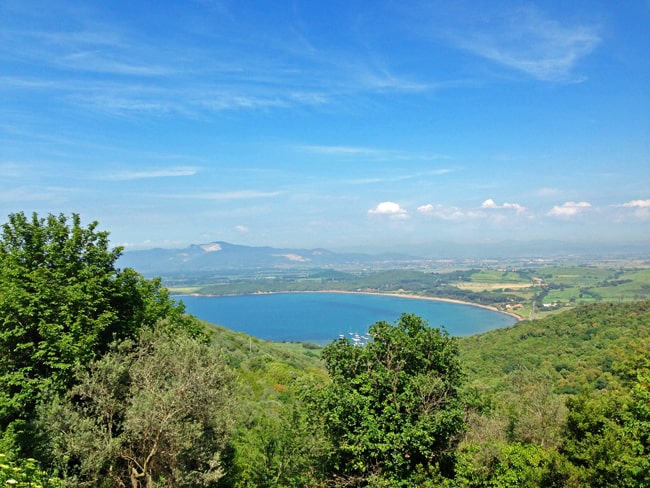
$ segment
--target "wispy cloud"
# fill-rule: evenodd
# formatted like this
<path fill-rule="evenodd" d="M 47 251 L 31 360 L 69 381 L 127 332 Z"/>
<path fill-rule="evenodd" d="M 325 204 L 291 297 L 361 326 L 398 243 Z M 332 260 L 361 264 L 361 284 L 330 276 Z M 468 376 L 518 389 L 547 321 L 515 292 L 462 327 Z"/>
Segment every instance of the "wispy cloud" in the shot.
<path fill-rule="evenodd" d="M 415 173 L 381 177 L 370 177 L 342 180 L 346 184 L 357 185 L 392 183 L 430 176 L 438 176 L 447 174 L 453 172 L 453 169 L 445 168 L 440 169 Z"/>
<path fill-rule="evenodd" d="M 177 177 L 192 176 L 197 174 L 198 170 L 193 167 L 174 167 L 170 168 L 165 168 L 149 170 L 135 171 L 128 171 L 113 173 L 105 176 L 100 179 L 114 181 L 122 181 L 144 179 Z"/>
<path fill-rule="evenodd" d="M 43 76 L 36 80 L 17 75 L 0 78 L 0 84 L 13 89 L 48 90 L 58 92 L 57 98 L 82 107 L 117 115 L 134 114 L 176 114 L 196 118 L 202 115 L 227 110 L 252 110 L 322 105 L 329 102 L 331 91 L 325 81 L 314 73 L 310 83 L 304 74 L 298 80 L 288 61 L 279 61 L 283 56 L 266 56 L 253 50 L 244 50 L 236 39 L 223 44 L 218 57 L 213 49 L 206 49 L 202 43 L 177 44 L 172 38 L 154 47 L 143 34 L 126 27 L 126 23 L 108 26 L 88 18 L 80 18 L 81 29 L 77 31 L 52 30 L 40 31 L 14 29 L 3 32 L 3 43 L 0 47 L 0 56 L 53 68 L 42 70 Z M 260 43 L 262 53 L 270 47 Z"/>
<path fill-rule="evenodd" d="M 7 89 L 18 89 L 41 90 L 48 89 L 69 90 L 72 88 L 64 82 L 31 78 L 23 78 L 16 76 L 0 76 L 0 87 Z"/>
<path fill-rule="evenodd" d="M 149 65 L 141 63 L 137 61 L 114 59 L 96 51 L 83 51 L 69 54 L 57 59 L 54 64 L 69 69 L 79 71 L 87 71 L 99 73 L 108 73 L 117 75 L 140 76 L 161 76 L 170 74 L 169 68 L 157 65 Z"/>
<path fill-rule="evenodd" d="M 525 73 L 539 80 L 552 81 L 574 81 L 578 78 L 573 73 L 577 63 L 584 57 L 591 53 L 601 42 L 598 25 L 570 25 L 551 18 L 533 6 L 524 6 L 509 11 L 496 13 L 488 17 L 486 22 L 473 24 L 462 32 L 454 32 L 449 36 L 458 47 L 495 62 Z"/>
<path fill-rule="evenodd" d="M 260 199 L 277 197 L 283 194 L 283 192 L 277 191 L 267 192 L 255 190 L 241 190 L 239 191 L 217 192 L 204 192 L 182 193 L 170 195 L 164 195 L 165 197 L 177 199 L 191 199 L 210 200 L 227 201 L 253 199 Z"/>
<path fill-rule="evenodd" d="M 211 114 L 227 111 L 242 110 L 260 110 L 322 105 L 328 103 L 327 95 L 317 92 L 284 90 L 280 91 L 272 88 L 251 86 L 244 82 L 236 86 L 228 86 L 177 79 L 172 83 L 141 83 L 131 80 L 78 80 L 71 76 L 66 81 L 42 80 L 14 77 L 0 78 L 0 84 L 10 89 L 37 90 L 42 93 L 52 92 L 57 93 L 58 98 L 66 101 L 70 104 L 85 109 L 120 116 L 159 115 L 179 115 L 187 118 L 200 119 Z"/>
<path fill-rule="evenodd" d="M 8 178 L 23 176 L 26 172 L 24 166 L 22 166 L 12 162 L 8 162 L 4 163 L 0 163 L 0 176 Z"/>
<path fill-rule="evenodd" d="M 557 195 L 560 191 L 556 188 L 547 187 L 543 187 L 538 189 L 534 192 L 535 195 L 543 197 L 547 197 Z"/>
<path fill-rule="evenodd" d="M 366 72 L 358 75 L 357 79 L 361 86 L 365 87 L 371 90 L 381 91 L 420 92 L 431 91 L 441 86 L 434 83 L 423 83 L 410 80 L 396 75 L 385 70 L 378 71 Z"/>
<path fill-rule="evenodd" d="M 388 151 L 373 148 L 363 147 L 343 146 L 311 145 L 299 145 L 294 147 L 300 151 L 318 154 L 329 155 L 356 156 L 370 156 L 385 155 Z"/>
<path fill-rule="evenodd" d="M 45 31 L 12 29 L 5 31 L 5 41 L 12 49 L 15 55 L 19 55 L 22 59 L 36 61 L 68 70 L 131 76 L 159 76 L 169 74 L 169 65 L 157 64 L 151 59 L 156 59 L 156 51 L 135 39 L 96 22 L 92 22 L 91 29 L 70 30 L 56 29 Z M 84 19 L 79 21 L 85 23 L 89 21 Z"/>
<path fill-rule="evenodd" d="M 21 187 L 10 188 L 0 191 L 0 202 L 8 202 L 13 204 L 17 203 L 32 202 L 48 202 L 57 204 L 67 201 L 72 193 L 76 191 L 69 188 L 46 186 L 19 186 Z"/>
<path fill-rule="evenodd" d="M 0 54 L 49 69 L 40 70 L 44 76 L 40 80 L 21 79 L 20 75 L 3 81 L 24 89 L 51 90 L 61 93 L 54 98 L 86 108 L 119 116 L 148 114 L 175 115 L 194 118 L 230 110 L 288 109 L 298 107 L 317 107 L 354 99 L 364 94 L 371 96 L 387 92 L 419 93 L 436 89 L 454 82 L 422 82 L 391 69 L 390 62 L 377 61 L 364 47 L 354 43 L 341 48 L 330 48 L 311 41 L 295 28 L 283 30 L 280 26 L 272 37 L 264 30 L 244 29 L 214 11 L 205 12 L 214 23 L 214 28 L 196 32 L 192 25 L 180 24 L 179 28 L 188 30 L 187 42 L 182 43 L 172 37 L 154 42 L 127 21 L 111 24 L 98 20 L 99 13 L 85 8 L 83 12 L 66 11 L 64 15 L 74 17 L 78 30 L 66 30 L 55 22 L 57 11 L 48 12 L 54 28 L 42 31 L 16 28 L 4 32 Z"/>
<path fill-rule="evenodd" d="M 292 149 L 302 152 L 327 156 L 346 158 L 363 158 L 371 160 L 377 160 L 388 161 L 392 160 L 399 161 L 426 161 L 445 160 L 450 159 L 449 155 L 420 152 L 414 152 L 370 147 L 356 146 L 322 145 L 295 145 Z M 451 172 L 451 169 L 439 169 L 433 171 L 444 172 Z"/>

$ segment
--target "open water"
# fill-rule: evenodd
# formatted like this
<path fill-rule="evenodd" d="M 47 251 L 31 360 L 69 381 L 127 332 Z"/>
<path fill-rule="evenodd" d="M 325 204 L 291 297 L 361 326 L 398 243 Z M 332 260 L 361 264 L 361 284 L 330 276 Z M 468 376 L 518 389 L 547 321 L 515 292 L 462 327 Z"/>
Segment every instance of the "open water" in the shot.
<path fill-rule="evenodd" d="M 275 341 L 304 341 L 324 345 L 342 335 L 357 334 L 363 335 L 374 322 L 381 321 L 394 323 L 402 313 L 411 313 L 421 316 L 433 327 L 443 326 L 453 336 L 465 336 L 513 325 L 517 320 L 509 315 L 474 306 L 447 302 L 378 295 L 315 292 L 311 293 L 284 293 L 219 297 L 187 296 L 179 297 L 185 304 L 188 312 L 203 320 L 263 339 Z"/>

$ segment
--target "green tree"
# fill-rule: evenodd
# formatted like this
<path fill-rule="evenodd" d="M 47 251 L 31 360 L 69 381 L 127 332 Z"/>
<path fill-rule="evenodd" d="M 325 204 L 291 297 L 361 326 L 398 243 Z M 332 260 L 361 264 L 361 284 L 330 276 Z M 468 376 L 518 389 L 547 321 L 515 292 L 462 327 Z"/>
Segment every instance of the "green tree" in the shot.
<path fill-rule="evenodd" d="M 224 474 L 222 457 L 229 444 L 233 427 L 233 393 L 234 377 L 217 348 L 183 334 L 173 336 L 145 331 L 136 346 L 131 340 L 122 343 L 78 373 L 78 384 L 63 396 L 42 405 L 39 425 L 47 434 L 53 463 L 60 463 L 72 486 L 130 487 L 135 488 L 213 486 Z"/>
<path fill-rule="evenodd" d="M 333 447 L 330 469 L 332 480 L 343 486 L 415 486 L 437 474 L 452 475 L 454 445 L 464 427 L 464 410 L 459 394 L 462 377 L 456 341 L 443 330 L 429 327 L 422 318 L 405 313 L 394 326 L 381 321 L 370 327 L 368 343 L 362 346 L 356 345 L 346 338 L 335 341 L 325 348 L 322 354 L 332 381 L 323 393 L 321 414 Z"/>
<path fill-rule="evenodd" d="M 261 486 L 270 488 L 311 487 L 318 486 L 321 469 L 320 463 L 327 445 L 324 435 L 318 423 L 314 423 L 310 413 L 311 405 L 300 398 L 293 398 L 283 402 L 273 401 L 258 401 L 248 408 L 255 409 L 249 413 L 249 418 L 242 421 L 234 439 L 235 455 L 233 461 L 233 470 L 228 477 L 226 486 L 237 488 L 253 488 Z"/>
<path fill-rule="evenodd" d="M 509 443 L 498 441 L 491 442 L 467 444 L 461 448 L 458 454 L 457 471 L 452 486 L 461 488 L 483 488 L 487 487 L 502 488 L 546 488 L 559 487 L 566 488 L 580 485 L 572 483 L 567 472 L 566 463 L 555 449 L 546 449 L 538 445 L 515 442 Z"/>
<path fill-rule="evenodd" d="M 110 248 L 107 232 L 97 230 L 96 221 L 83 228 L 79 215 L 73 214 L 70 219 L 63 214 L 40 219 L 36 213 L 29 218 L 22 213 L 10 214 L 8 223 L 3 224 L 0 239 L 0 428 L 9 447 L 15 443 L 29 452 L 34 442 L 28 425 L 36 405 L 45 389 L 61 392 L 72 386 L 75 368 L 92 360 L 108 350 L 108 346 L 113 340 L 137 336 L 140 328 L 154 325 L 166 317 L 169 329 L 182 328 L 191 322 L 183 317 L 183 308 L 171 300 L 159 280 L 149 281 L 131 269 L 120 270 L 115 267 L 122 248 Z"/>
<path fill-rule="evenodd" d="M 317 487 L 321 478 L 323 454 L 328 446 L 321 423 L 315 421 L 313 416 L 318 404 L 314 405 L 313 393 L 327 381 L 327 375 L 319 361 L 311 357 L 313 346 L 303 345 L 296 355 L 294 346 L 275 344 L 257 340 L 250 342 L 248 338 L 237 346 L 237 355 L 244 354 L 242 359 L 235 362 L 238 374 L 237 417 L 237 428 L 233 438 L 233 449 L 227 465 L 227 474 L 219 485 L 231 488 L 251 488 L 261 486 L 270 488 Z M 219 343 L 232 353 L 234 348 L 231 341 L 220 335 Z"/>
<path fill-rule="evenodd" d="M 592 392 L 586 391 L 567 401 L 569 411 L 563 452 L 570 462 L 578 468 L 583 485 L 594 486 L 638 487 L 650 487 L 650 361 L 647 354 L 649 343 L 641 340 L 639 348 L 643 352 L 621 370 L 622 385 L 610 390 Z"/>
<path fill-rule="evenodd" d="M 537 445 L 543 448 L 557 448 L 561 442 L 561 432 L 566 420 L 565 398 L 553 392 L 553 384 L 550 377 L 543 372 L 522 368 L 510 373 L 507 377 L 506 391 L 500 396 L 501 406 L 508 418 L 507 437 L 511 442 Z"/>

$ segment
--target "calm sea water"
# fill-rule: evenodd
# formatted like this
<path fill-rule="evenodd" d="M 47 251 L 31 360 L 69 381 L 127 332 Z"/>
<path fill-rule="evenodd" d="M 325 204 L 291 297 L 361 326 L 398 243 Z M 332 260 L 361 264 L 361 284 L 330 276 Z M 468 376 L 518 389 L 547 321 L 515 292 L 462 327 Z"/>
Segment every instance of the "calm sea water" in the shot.
<path fill-rule="evenodd" d="M 203 320 L 263 339 L 277 341 L 307 341 L 323 345 L 340 336 L 352 333 L 365 334 L 371 324 L 381 320 L 394 323 L 402 313 L 411 313 L 421 316 L 433 327 L 444 326 L 451 335 L 464 336 L 513 325 L 517 320 L 508 315 L 473 306 L 437 301 L 377 295 L 332 293 L 317 293 L 287 293 L 218 297 L 183 296 L 179 298 L 185 303 L 188 312 Z"/>

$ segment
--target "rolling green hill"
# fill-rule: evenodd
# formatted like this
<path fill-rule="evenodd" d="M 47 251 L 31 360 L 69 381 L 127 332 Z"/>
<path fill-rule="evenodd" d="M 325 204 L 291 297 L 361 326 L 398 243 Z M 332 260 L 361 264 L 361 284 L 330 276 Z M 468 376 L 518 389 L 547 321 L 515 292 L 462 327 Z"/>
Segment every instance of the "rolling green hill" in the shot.
<path fill-rule="evenodd" d="M 636 351 L 640 342 L 650 338 L 650 300 L 627 303 L 604 303 L 582 306 L 535 321 L 523 321 L 510 328 L 496 330 L 460 339 L 463 362 L 471 382 L 484 385 L 497 385 L 511 372 L 520 368 L 543 371 L 552 378 L 557 391 L 563 393 L 575 393 L 587 385 L 597 389 L 606 387 L 613 379 L 614 367 Z"/>

